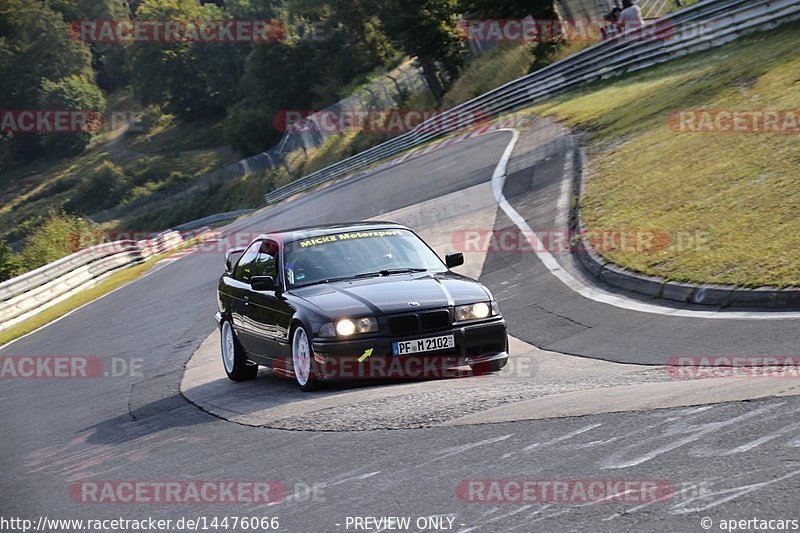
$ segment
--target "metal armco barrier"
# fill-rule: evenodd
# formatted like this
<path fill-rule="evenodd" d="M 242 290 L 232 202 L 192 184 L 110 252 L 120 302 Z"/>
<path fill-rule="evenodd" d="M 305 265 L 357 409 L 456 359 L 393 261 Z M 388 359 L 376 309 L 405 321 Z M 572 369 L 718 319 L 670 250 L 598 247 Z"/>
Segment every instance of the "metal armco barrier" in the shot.
<path fill-rule="evenodd" d="M 175 230 L 181 231 L 190 230 L 198 227 L 220 222 L 234 219 L 251 213 L 255 211 L 255 209 L 246 209 L 242 210 L 216 214 L 205 217 L 179 225 L 174 227 Z"/>
<path fill-rule="evenodd" d="M 97 284 L 114 272 L 141 262 L 150 257 L 178 247 L 185 241 L 183 235 L 177 231 L 171 230 L 161 233 L 152 239 L 139 241 L 124 240 L 93 246 L 0 284 L 0 331 L 31 317 L 65 299 Z"/>
<path fill-rule="evenodd" d="M 462 126 L 458 122 L 469 112 L 495 117 L 518 110 L 587 83 L 639 70 L 684 55 L 727 43 L 748 32 L 767 29 L 800 17 L 800 0 L 706 0 L 660 19 L 642 28 L 631 31 L 612 40 L 602 42 L 449 110 L 409 132 L 301 178 L 264 195 L 268 204 L 280 201 L 333 179 L 344 177 L 440 137 L 458 132 Z"/>

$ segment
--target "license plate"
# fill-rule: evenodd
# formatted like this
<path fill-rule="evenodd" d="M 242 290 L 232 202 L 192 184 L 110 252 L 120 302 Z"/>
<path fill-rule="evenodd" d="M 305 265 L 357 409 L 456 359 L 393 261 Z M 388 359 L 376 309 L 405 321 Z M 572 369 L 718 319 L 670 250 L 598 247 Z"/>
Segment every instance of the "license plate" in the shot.
<path fill-rule="evenodd" d="M 429 338 L 398 342 L 393 343 L 393 353 L 395 356 L 416 353 L 436 351 L 455 348 L 454 335 L 447 335 L 445 336 L 433 337 Z"/>

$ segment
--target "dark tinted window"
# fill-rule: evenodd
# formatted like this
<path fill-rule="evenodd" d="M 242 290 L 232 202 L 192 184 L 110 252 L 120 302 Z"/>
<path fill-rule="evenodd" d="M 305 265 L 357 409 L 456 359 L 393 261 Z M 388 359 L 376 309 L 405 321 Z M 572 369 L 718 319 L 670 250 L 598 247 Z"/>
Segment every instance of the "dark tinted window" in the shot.
<path fill-rule="evenodd" d="M 258 257 L 262 243 L 260 240 L 259 242 L 253 243 L 244 253 L 240 259 L 234 271 L 234 278 L 239 281 L 248 282 L 253 274 L 252 274 L 255 263 Z"/>
<path fill-rule="evenodd" d="M 251 267 L 250 277 L 257 276 L 266 276 L 277 277 L 277 263 L 278 247 L 276 243 L 269 241 L 264 241 L 259 248 L 258 253 Z"/>

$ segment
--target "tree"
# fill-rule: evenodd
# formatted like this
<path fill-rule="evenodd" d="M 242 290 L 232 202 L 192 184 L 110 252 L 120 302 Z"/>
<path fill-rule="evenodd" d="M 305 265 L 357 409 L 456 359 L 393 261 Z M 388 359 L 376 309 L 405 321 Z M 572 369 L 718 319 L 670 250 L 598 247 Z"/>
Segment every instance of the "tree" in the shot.
<path fill-rule="evenodd" d="M 5 36 L 0 39 L 0 108 L 11 109 L 35 109 L 45 107 L 41 99 L 48 92 L 43 90 L 46 81 L 57 83 L 71 76 L 78 76 L 88 84 L 94 84 L 90 50 L 86 44 L 70 38 L 70 31 L 61 14 L 54 11 L 39 1 L 3 0 L 0 4 L 0 35 Z M 42 135 L 28 133 L 10 136 L 9 144 L 14 157 L 29 160 L 42 154 Z"/>
<path fill-rule="evenodd" d="M 126 85 L 129 80 L 129 75 L 126 52 L 124 43 L 114 42 L 107 43 L 99 42 L 86 43 L 91 52 L 91 65 L 95 72 L 98 85 L 105 90 L 110 92 Z M 49 8 L 62 15 L 64 21 L 69 25 L 84 20 L 126 20 L 130 18 L 130 10 L 126 2 L 118 0 L 48 0 L 47 4 Z"/>
<path fill-rule="evenodd" d="M 440 104 L 447 86 L 457 75 L 464 60 L 464 42 L 458 30 L 459 17 L 457 0 L 388 0 L 383 9 L 382 19 L 385 30 L 395 44 L 408 54 L 417 57 L 429 86 L 438 104 Z"/>
<path fill-rule="evenodd" d="M 240 83 L 240 91 L 244 98 L 230 110 L 225 127 L 225 137 L 233 147 L 246 154 L 259 152 L 275 144 L 284 133 L 271 127 L 277 112 L 295 109 L 310 109 L 314 100 L 313 82 L 319 79 L 325 66 L 316 44 L 309 41 L 297 41 L 276 43 L 254 48 L 248 57 L 244 75 Z"/>
<path fill-rule="evenodd" d="M 61 16 L 38 1 L 4 0 L 0 5 L 0 34 L 6 38 L 0 39 L 0 93 L 3 107 L 22 108 L 35 107 L 43 79 L 57 81 L 71 75 L 81 75 L 91 80 L 92 76 L 90 52 L 86 44 L 70 38 L 69 28 Z"/>
<path fill-rule="evenodd" d="M 553 0 L 459 0 L 459 9 L 469 17 L 503 19 L 519 19 L 530 15 L 536 18 L 551 19 L 556 17 Z"/>
<path fill-rule="evenodd" d="M 114 42 L 89 43 L 92 56 L 92 66 L 96 73 L 97 82 L 100 87 L 109 92 L 124 87 L 130 80 L 130 76 L 126 47 L 126 43 Z M 65 21 L 69 23 L 82 20 L 128 20 L 131 15 L 130 8 L 126 2 L 118 0 L 50 0 L 50 7 L 63 15 Z"/>
<path fill-rule="evenodd" d="M 284 7 L 272 4 L 254 16 L 266 18 L 276 18 L 285 29 L 285 36 L 280 42 L 253 46 L 245 63 L 244 74 L 239 84 L 240 102 L 229 109 L 225 125 L 225 136 L 229 143 L 245 155 L 265 150 L 279 141 L 284 133 L 272 127 L 276 113 L 288 110 L 314 110 L 323 108 L 341 99 L 343 90 L 387 62 L 396 52 L 381 27 L 377 0 L 288 0 Z M 255 8 L 246 0 L 238 0 L 234 13 Z"/>
<path fill-rule="evenodd" d="M 235 102 L 236 82 L 241 75 L 243 62 L 247 49 L 245 45 L 234 43 L 215 43 L 179 41 L 158 43 L 135 43 L 130 46 L 133 84 L 135 92 L 144 105 L 162 104 L 166 110 L 186 119 L 204 118 L 222 114 L 227 106 Z M 201 4 L 196 0 L 145 0 L 136 10 L 136 18 L 143 21 L 154 20 L 211 21 L 230 19 L 229 15 L 214 4 Z"/>
<path fill-rule="evenodd" d="M 92 134 L 98 132 L 102 125 L 101 117 L 106 107 L 106 101 L 102 92 L 95 84 L 83 77 L 73 75 L 56 82 L 45 79 L 42 83 L 39 100 L 43 108 L 50 109 L 87 111 L 87 131 L 64 134 L 51 134 L 42 136 L 42 143 L 44 148 L 54 153 L 70 155 L 79 153 L 89 144 Z"/>
<path fill-rule="evenodd" d="M 505 19 L 520 19 L 530 16 L 540 20 L 554 20 L 558 18 L 553 0 L 459 0 L 460 9 L 470 18 Z M 532 71 L 547 65 L 551 62 L 554 55 L 563 43 L 559 40 L 544 39 L 534 44 L 532 50 L 534 60 L 530 70 Z"/>

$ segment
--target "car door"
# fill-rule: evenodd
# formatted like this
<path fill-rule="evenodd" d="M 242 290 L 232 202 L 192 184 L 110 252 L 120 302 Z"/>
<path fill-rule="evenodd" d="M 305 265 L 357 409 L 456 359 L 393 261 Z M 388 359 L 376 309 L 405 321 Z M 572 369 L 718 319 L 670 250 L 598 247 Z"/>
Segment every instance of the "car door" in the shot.
<path fill-rule="evenodd" d="M 250 337 L 247 342 L 254 354 L 271 359 L 277 358 L 285 352 L 285 346 L 288 341 L 288 327 L 294 310 L 287 303 L 280 290 L 256 291 L 251 289 L 249 293 L 250 299 L 246 304 L 249 321 L 249 327 L 247 333 Z M 261 245 L 250 270 L 250 277 L 261 276 L 269 276 L 277 280 L 279 279 L 279 244 L 271 240 L 264 240 Z"/>
<path fill-rule="evenodd" d="M 237 337 L 247 352 L 256 353 L 252 344 L 253 319 L 251 315 L 250 302 L 252 294 L 250 283 L 255 262 L 263 241 L 256 241 L 249 246 L 238 261 L 229 282 L 228 289 L 232 297 L 231 306 L 231 318 Z"/>

